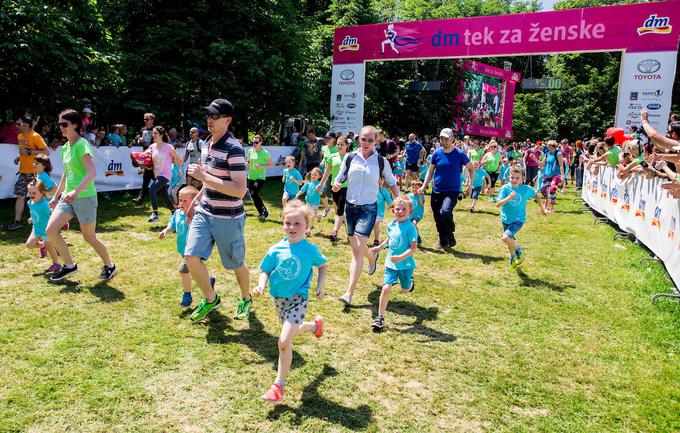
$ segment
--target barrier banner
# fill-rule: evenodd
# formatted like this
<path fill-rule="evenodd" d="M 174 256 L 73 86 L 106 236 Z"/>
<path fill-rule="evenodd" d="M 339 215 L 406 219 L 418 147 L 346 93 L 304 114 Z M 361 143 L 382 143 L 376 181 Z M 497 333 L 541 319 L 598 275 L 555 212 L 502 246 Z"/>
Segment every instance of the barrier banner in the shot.
<path fill-rule="evenodd" d="M 582 193 L 583 200 L 592 208 L 617 224 L 621 230 L 632 234 L 657 255 L 664 263 L 666 268 L 677 287 L 680 287 L 680 200 L 669 197 L 660 186 L 662 179 L 658 178 L 647 179 L 639 174 L 634 174 L 623 180 L 616 178 L 613 168 L 600 166 L 597 175 L 585 171 Z"/>
<path fill-rule="evenodd" d="M 141 188 L 143 169 L 131 165 L 130 151 L 142 151 L 141 147 L 135 146 L 131 148 L 125 147 L 105 147 L 93 148 L 93 153 L 97 174 L 95 181 L 96 190 L 100 192 L 130 190 Z M 0 199 L 14 197 L 13 188 L 17 178 L 18 166 L 13 163 L 18 154 L 17 145 L 9 144 L 0 144 L 0 195 Z M 293 152 L 294 147 L 288 146 L 267 146 L 266 148 L 270 153 L 275 166 L 267 170 L 267 176 L 281 176 L 283 169 L 283 161 L 285 157 Z M 63 165 L 60 157 L 61 147 L 50 151 L 50 157 L 53 167 L 51 177 L 57 184 L 63 173 Z M 181 148 L 176 150 L 183 158 L 185 149 Z M 249 147 L 244 148 L 246 155 Z"/>

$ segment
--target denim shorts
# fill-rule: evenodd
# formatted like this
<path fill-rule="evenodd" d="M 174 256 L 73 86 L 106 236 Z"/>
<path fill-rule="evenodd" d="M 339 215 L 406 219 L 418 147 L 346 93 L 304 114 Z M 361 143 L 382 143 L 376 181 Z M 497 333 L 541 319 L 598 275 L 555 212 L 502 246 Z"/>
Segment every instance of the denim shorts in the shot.
<path fill-rule="evenodd" d="M 502 225 L 504 230 L 503 234 L 513 239 L 516 239 L 515 236 L 520 230 L 523 226 L 525 222 L 516 221 L 515 222 L 508 224 L 503 223 Z"/>
<path fill-rule="evenodd" d="M 54 213 L 60 213 L 72 215 L 76 217 L 80 225 L 86 225 L 96 223 L 97 211 L 98 204 L 97 195 L 89 197 L 81 198 L 76 198 L 71 204 L 61 199 L 59 201 L 53 212 Z"/>
<path fill-rule="evenodd" d="M 196 256 L 206 260 L 210 257 L 214 245 L 216 244 L 223 266 L 227 269 L 236 269 L 244 266 L 245 248 L 244 232 L 245 216 L 235 219 L 214 218 L 201 210 L 197 210 L 192 219 L 187 235 L 187 242 L 184 253 L 185 257 L 190 256 Z"/>
<path fill-rule="evenodd" d="M 474 187 L 472 193 L 471 198 L 474 199 L 478 199 L 479 195 L 481 194 L 482 188 L 481 186 L 477 187 Z"/>
<path fill-rule="evenodd" d="M 355 205 L 347 202 L 345 206 L 346 229 L 348 237 L 357 234 L 357 235 L 369 237 L 373 230 L 377 214 L 377 203 L 362 205 Z"/>
<path fill-rule="evenodd" d="M 414 269 L 409 269 L 397 270 L 385 267 L 384 276 L 384 285 L 395 285 L 398 281 L 402 289 L 408 289 L 411 285 L 413 278 Z"/>

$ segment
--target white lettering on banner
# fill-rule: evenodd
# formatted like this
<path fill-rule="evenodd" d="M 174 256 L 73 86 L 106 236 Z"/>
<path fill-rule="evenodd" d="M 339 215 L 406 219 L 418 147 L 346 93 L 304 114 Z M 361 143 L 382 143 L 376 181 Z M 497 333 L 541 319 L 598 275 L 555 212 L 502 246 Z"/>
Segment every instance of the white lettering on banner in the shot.
<path fill-rule="evenodd" d="M 647 179 L 640 175 L 635 174 L 623 181 L 619 180 L 611 167 L 601 167 L 597 175 L 585 171 L 582 196 L 588 205 L 617 224 L 621 230 L 634 234 L 636 238 L 656 254 L 664 263 L 666 268 L 677 287 L 680 287 L 680 236 L 678 224 L 680 220 L 680 200 L 670 197 L 660 188 L 661 178 Z"/>
<path fill-rule="evenodd" d="M 539 27 L 539 23 L 531 23 L 529 30 L 530 36 L 528 42 L 546 42 L 571 40 L 582 39 L 580 40 L 599 39 L 603 39 L 606 28 L 603 23 L 592 24 L 588 24 L 585 20 L 581 20 L 579 25 L 547 27 Z"/>
<path fill-rule="evenodd" d="M 97 173 L 95 184 L 97 191 L 103 192 L 128 190 L 141 188 L 143 169 L 131 166 L 130 151 L 141 151 L 142 147 L 134 147 L 130 148 L 124 147 L 102 147 L 93 149 L 93 157 Z M 13 188 L 16 181 L 18 167 L 12 163 L 18 153 L 17 146 L 12 144 L 0 144 L 0 176 L 2 176 L 0 183 L 0 199 L 14 197 Z M 50 158 L 53 168 L 51 179 L 58 183 L 63 173 L 63 165 L 60 155 L 61 147 L 50 152 Z M 275 164 L 292 153 L 295 148 L 290 146 L 267 146 L 266 148 L 270 153 Z M 281 176 L 283 168 L 281 164 L 267 169 L 267 176 Z M 185 149 L 178 149 L 178 153 L 183 157 Z"/>

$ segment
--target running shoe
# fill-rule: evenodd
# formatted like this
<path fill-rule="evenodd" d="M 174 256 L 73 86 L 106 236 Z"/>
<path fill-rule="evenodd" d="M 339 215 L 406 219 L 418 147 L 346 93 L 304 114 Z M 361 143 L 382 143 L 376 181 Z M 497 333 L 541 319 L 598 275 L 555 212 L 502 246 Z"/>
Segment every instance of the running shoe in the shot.
<path fill-rule="evenodd" d="M 263 214 L 265 218 L 268 218 L 269 217 L 269 213 L 268 208 L 265 208 Z"/>
<path fill-rule="evenodd" d="M 384 317 L 381 315 L 377 315 L 373 321 L 371 325 L 372 327 L 374 332 L 383 332 L 385 328 Z"/>
<path fill-rule="evenodd" d="M 184 292 L 182 296 L 182 299 L 179 305 L 182 308 L 189 308 L 191 305 L 193 301 L 192 297 L 191 292 Z"/>
<path fill-rule="evenodd" d="M 209 279 L 210 279 L 210 283 L 212 288 L 213 288 L 213 291 L 216 283 L 216 277 L 212 275 L 211 275 Z"/>
<path fill-rule="evenodd" d="M 78 272 L 78 269 L 76 264 L 75 264 L 71 267 L 62 266 L 58 271 L 57 271 L 53 273 L 50 277 L 50 281 L 57 281 L 61 280 Z"/>
<path fill-rule="evenodd" d="M 17 221 L 12 221 L 14 222 L 4 225 L 3 224 L 3 229 L 7 230 L 8 231 L 15 231 L 21 228 L 22 226 L 22 224 L 21 223 Z"/>
<path fill-rule="evenodd" d="M 523 249 L 521 248 L 517 248 L 517 250 L 515 251 L 517 263 L 517 265 L 519 265 L 523 263 L 525 259 L 525 253 Z"/>
<path fill-rule="evenodd" d="M 259 214 L 257 218 L 260 222 L 264 222 L 266 220 L 266 216 L 263 214 Z"/>
<path fill-rule="evenodd" d="M 320 338 L 323 334 L 323 320 L 322 316 L 319 315 L 318 314 L 314 320 L 316 327 L 314 334 L 316 338 Z"/>
<path fill-rule="evenodd" d="M 337 236 L 337 232 L 333 231 L 330 235 L 329 237 L 330 241 L 334 244 L 338 242 Z"/>
<path fill-rule="evenodd" d="M 137 197 L 137 198 L 130 200 L 136 205 L 140 205 L 142 202 L 143 198 L 141 197 Z"/>
<path fill-rule="evenodd" d="M 323 214 L 322 213 L 322 218 L 326 218 L 330 212 L 330 207 L 326 207 L 328 208 L 325 208 Z"/>
<path fill-rule="evenodd" d="M 190 316 L 191 322 L 196 322 L 202 320 L 207 316 L 209 312 L 221 306 L 221 301 L 220 296 L 216 294 L 215 300 L 211 303 L 204 298 L 200 300 L 197 307 Z"/>
<path fill-rule="evenodd" d="M 69 230 L 70 226 L 68 221 L 62 226 L 62 230 L 65 231 Z"/>
<path fill-rule="evenodd" d="M 451 234 L 448 247 L 452 248 L 456 246 L 457 242 L 454 234 Z"/>
<path fill-rule="evenodd" d="M 252 307 L 254 303 L 252 296 L 249 300 L 241 299 L 240 298 L 237 308 L 236 314 L 233 319 L 240 320 L 246 319 L 249 317 Z"/>
<path fill-rule="evenodd" d="M 509 263 L 511 268 L 514 269 L 517 267 L 517 259 L 515 255 L 514 255 L 510 257 Z"/>
<path fill-rule="evenodd" d="M 415 287 L 415 279 L 412 277 L 411 283 L 409 287 L 404 290 L 409 293 L 410 293 L 414 291 Z"/>
<path fill-rule="evenodd" d="M 373 246 L 376 247 L 374 246 L 378 246 L 380 245 L 380 241 L 378 239 L 374 239 Z"/>
<path fill-rule="evenodd" d="M 111 280 L 110 279 L 114 276 L 116 272 L 116 268 L 115 264 L 110 265 L 112 266 L 103 266 L 100 275 L 100 280 L 105 281 Z"/>
<path fill-rule="evenodd" d="M 46 258 L 47 252 L 46 246 L 44 242 L 41 242 L 40 251 L 39 255 L 40 259 Z"/>
<path fill-rule="evenodd" d="M 347 294 L 346 293 L 344 294 L 337 299 L 344 304 L 346 306 L 351 306 L 351 300 Z"/>
<path fill-rule="evenodd" d="M 270 403 L 275 404 L 279 402 L 283 398 L 284 394 L 284 390 L 277 384 L 275 383 L 271 385 L 269 390 L 263 394 L 262 398 Z"/>
<path fill-rule="evenodd" d="M 154 223 L 159 221 L 159 217 L 157 213 L 158 212 L 153 212 L 148 220 L 148 222 Z"/>
<path fill-rule="evenodd" d="M 367 265 L 367 273 L 369 276 L 374 274 L 376 272 L 377 266 L 377 262 L 379 255 L 380 254 L 377 252 L 373 254 L 374 258 L 373 264 L 371 265 L 370 261 Z"/>
<path fill-rule="evenodd" d="M 53 263 L 50 267 L 45 270 L 45 273 L 53 273 L 58 272 L 61 268 L 62 267 L 60 263 Z"/>

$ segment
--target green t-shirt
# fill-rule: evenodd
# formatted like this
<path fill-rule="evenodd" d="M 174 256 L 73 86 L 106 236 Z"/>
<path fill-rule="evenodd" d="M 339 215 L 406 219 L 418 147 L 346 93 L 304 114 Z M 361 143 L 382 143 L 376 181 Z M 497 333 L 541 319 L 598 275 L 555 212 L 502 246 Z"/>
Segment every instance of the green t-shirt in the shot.
<path fill-rule="evenodd" d="M 63 163 L 65 179 L 66 181 L 64 189 L 64 193 L 74 190 L 83 180 L 87 175 L 87 171 L 82 159 L 86 155 L 94 156 L 91 147 L 87 140 L 81 137 L 76 142 L 71 145 L 67 142 L 62 146 L 61 155 Z M 86 188 L 79 193 L 77 198 L 85 198 L 97 195 L 94 180 L 88 184 Z"/>
<path fill-rule="evenodd" d="M 617 166 L 620 160 L 620 155 L 622 151 L 620 147 L 615 145 L 610 150 L 606 152 L 607 160 L 610 166 L 615 167 Z"/>
<path fill-rule="evenodd" d="M 337 145 L 335 145 L 331 148 L 326 147 L 328 146 L 323 146 L 321 149 L 323 155 L 324 161 L 328 159 L 331 155 L 337 153 L 338 151 Z"/>
<path fill-rule="evenodd" d="M 255 168 L 256 165 L 266 165 L 271 157 L 270 153 L 266 149 L 262 148 L 258 151 L 256 151 L 252 148 L 248 150 L 249 171 L 247 178 L 251 180 L 255 180 L 266 179 L 266 168 Z"/>
<path fill-rule="evenodd" d="M 516 151 L 516 150 L 512 152 L 512 154 L 513 160 L 517 161 L 521 159 L 522 155 L 520 151 Z"/>
<path fill-rule="evenodd" d="M 468 152 L 468 156 L 469 160 L 473 162 L 479 160 L 481 156 L 478 152 L 477 150 L 469 150 Z"/>
<path fill-rule="evenodd" d="M 333 153 L 328 161 L 331 163 L 331 182 L 333 183 L 336 177 L 338 176 L 345 158 L 346 154 L 341 156 L 339 153 Z M 346 180 L 342 185 L 342 187 L 347 187 L 348 181 Z"/>
<path fill-rule="evenodd" d="M 487 162 L 485 165 L 485 170 L 489 173 L 494 173 L 498 171 L 501 159 L 501 156 L 499 152 L 494 153 L 496 154 L 490 154 L 492 159 L 489 160 L 489 159 L 488 155 L 486 158 Z"/>

